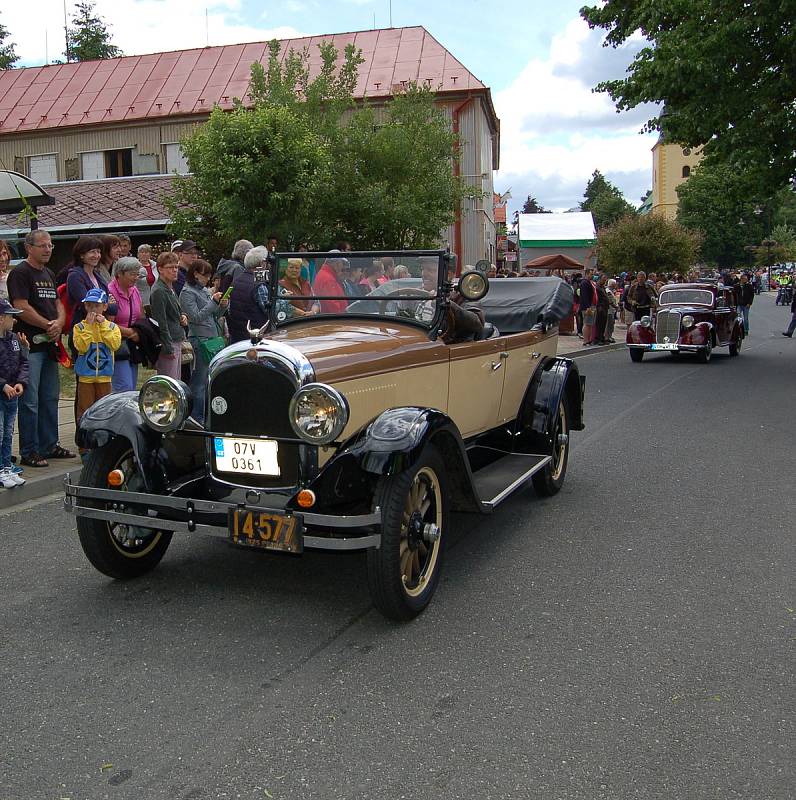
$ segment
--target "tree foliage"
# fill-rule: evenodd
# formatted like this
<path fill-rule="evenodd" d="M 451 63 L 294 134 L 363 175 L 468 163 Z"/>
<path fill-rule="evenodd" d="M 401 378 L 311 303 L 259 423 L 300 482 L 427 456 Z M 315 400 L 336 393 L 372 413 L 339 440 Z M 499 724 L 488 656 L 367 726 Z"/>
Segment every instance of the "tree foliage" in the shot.
<path fill-rule="evenodd" d="M 665 112 L 649 120 L 643 130 L 662 130 L 666 140 L 693 147 L 704 145 L 705 158 L 750 169 L 769 192 L 779 188 L 796 173 L 796 90 L 796 17 L 792 0 L 696 0 L 669 2 L 658 0 L 609 0 L 599 5 L 583 7 L 581 14 L 591 26 L 607 30 L 606 45 L 618 47 L 640 32 L 649 43 L 637 53 L 624 79 L 603 81 L 596 90 L 609 93 L 620 111 L 648 102 L 665 103 Z"/>
<path fill-rule="evenodd" d="M 599 229 L 610 225 L 624 217 L 635 213 L 635 208 L 624 199 L 620 189 L 605 178 L 599 170 L 595 170 L 587 183 L 584 193 L 584 199 L 580 204 L 580 210 L 585 211 L 590 211 L 594 218 L 596 227 Z"/>
<path fill-rule="evenodd" d="M 10 34 L 7 28 L 0 23 L 0 69 L 7 69 L 12 68 L 15 63 L 18 59 L 13 42 L 5 43 Z"/>
<path fill-rule="evenodd" d="M 629 215 L 600 230 L 597 237 L 597 253 L 600 269 L 615 274 L 623 271 L 640 270 L 668 273 L 674 271 L 685 272 L 697 261 L 702 237 L 700 233 L 688 230 L 676 222 L 670 221 L 658 214 Z"/>
<path fill-rule="evenodd" d="M 453 221 L 456 207 L 469 192 L 452 172 L 458 146 L 446 118 L 435 106 L 431 91 L 412 85 L 378 113 L 370 108 L 355 108 L 353 96 L 361 54 L 349 45 L 339 63 L 337 50 L 330 44 L 321 44 L 321 73 L 310 79 L 308 51 L 290 52 L 280 61 L 280 44 L 270 43 L 268 64 L 252 64 L 250 89 L 251 109 L 238 99 L 232 112 L 213 111 L 210 120 L 181 143 L 192 175 L 176 179 L 173 194 L 166 199 L 174 233 L 207 242 L 217 237 L 227 242 L 242 237 L 261 242 L 269 231 L 293 247 L 304 240 L 322 247 L 343 237 L 361 248 L 425 247 L 437 242 L 441 230 Z"/>
<path fill-rule="evenodd" d="M 72 18 L 72 27 L 67 28 L 67 49 L 65 54 L 67 61 L 83 61 L 114 58 L 123 55 L 122 51 L 111 43 L 111 35 L 105 22 L 102 18 L 94 13 L 95 3 L 90 0 L 85 0 L 77 3 Z"/>
<path fill-rule="evenodd" d="M 702 231 L 704 238 L 702 256 L 705 261 L 723 268 L 730 268 L 746 260 L 746 248 L 759 243 L 767 233 L 773 213 L 772 200 L 756 193 L 756 182 L 748 174 L 737 171 L 728 165 L 701 162 L 688 180 L 676 187 L 679 198 L 678 211 L 678 221 L 689 229 Z"/>
<path fill-rule="evenodd" d="M 552 213 L 537 202 L 537 201 L 532 195 L 528 195 L 524 203 L 520 213 L 527 214 L 533 214 Z"/>

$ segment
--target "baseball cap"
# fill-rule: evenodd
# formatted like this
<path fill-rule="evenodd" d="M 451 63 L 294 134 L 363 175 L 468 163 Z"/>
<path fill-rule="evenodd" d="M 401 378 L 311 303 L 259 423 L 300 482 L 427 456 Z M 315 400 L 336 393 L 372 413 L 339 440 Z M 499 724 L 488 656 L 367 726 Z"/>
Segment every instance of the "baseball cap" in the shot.
<path fill-rule="evenodd" d="M 186 252 L 194 249 L 199 250 L 198 246 L 195 241 L 191 240 L 175 240 L 171 247 L 171 252 Z"/>
<path fill-rule="evenodd" d="M 81 302 L 108 303 L 108 298 L 106 292 L 99 288 L 91 288 Z"/>
<path fill-rule="evenodd" d="M 18 315 L 22 313 L 21 310 L 14 307 L 4 299 L 0 299 L 0 315 Z"/>

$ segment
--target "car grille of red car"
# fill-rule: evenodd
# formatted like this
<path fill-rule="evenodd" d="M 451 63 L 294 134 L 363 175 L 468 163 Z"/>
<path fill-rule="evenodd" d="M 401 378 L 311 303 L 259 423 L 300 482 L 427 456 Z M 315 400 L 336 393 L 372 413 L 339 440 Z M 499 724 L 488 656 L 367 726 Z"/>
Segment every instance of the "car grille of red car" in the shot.
<path fill-rule="evenodd" d="M 656 342 L 662 343 L 668 340 L 670 342 L 677 342 L 679 337 L 681 316 L 680 312 L 661 310 L 657 313 L 656 326 Z"/>

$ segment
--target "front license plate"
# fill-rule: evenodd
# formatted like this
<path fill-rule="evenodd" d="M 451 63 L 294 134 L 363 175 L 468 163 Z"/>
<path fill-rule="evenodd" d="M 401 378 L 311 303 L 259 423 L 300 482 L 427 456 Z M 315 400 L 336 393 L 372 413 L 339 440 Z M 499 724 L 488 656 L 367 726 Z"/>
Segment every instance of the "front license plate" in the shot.
<path fill-rule="evenodd" d="M 233 544 L 262 549 L 299 553 L 303 552 L 302 520 L 301 516 L 245 509 L 231 509 L 229 513 L 229 537 Z"/>
<path fill-rule="evenodd" d="M 678 350 L 678 345 L 675 343 L 658 343 L 656 344 L 652 344 L 651 347 L 652 350 L 658 350 L 673 351 Z"/>
<path fill-rule="evenodd" d="M 217 471 L 272 476 L 280 477 L 280 470 L 278 460 L 278 445 L 277 441 L 226 437 L 214 437 L 214 447 Z"/>

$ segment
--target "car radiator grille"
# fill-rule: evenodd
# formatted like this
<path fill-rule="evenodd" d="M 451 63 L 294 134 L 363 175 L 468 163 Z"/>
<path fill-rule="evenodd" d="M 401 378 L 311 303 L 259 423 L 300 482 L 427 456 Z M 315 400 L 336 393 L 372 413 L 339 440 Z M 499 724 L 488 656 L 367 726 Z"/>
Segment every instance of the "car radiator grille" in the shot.
<path fill-rule="evenodd" d="M 656 326 L 656 341 L 660 343 L 664 342 L 667 336 L 669 342 L 677 342 L 679 337 L 681 316 L 680 313 L 671 311 L 659 311 L 657 315 Z"/>
<path fill-rule="evenodd" d="M 209 402 L 207 425 L 211 431 L 232 436 L 268 436 L 296 438 L 289 420 L 289 403 L 296 389 L 292 380 L 266 361 L 257 363 L 251 362 L 229 366 L 214 376 L 209 388 L 208 398 Z M 213 462 L 213 470 L 219 478 L 233 483 L 262 488 L 273 488 L 297 485 L 299 476 L 299 445 L 280 442 L 278 446 L 279 477 L 251 475 L 240 475 L 236 473 L 216 472 Z M 223 414 L 215 413 L 212 401 L 217 398 L 223 398 L 226 403 L 226 409 Z"/>

